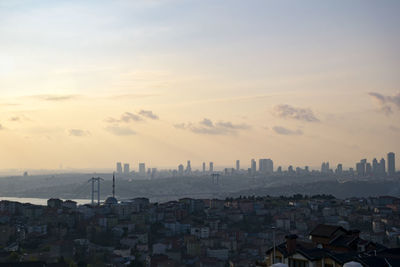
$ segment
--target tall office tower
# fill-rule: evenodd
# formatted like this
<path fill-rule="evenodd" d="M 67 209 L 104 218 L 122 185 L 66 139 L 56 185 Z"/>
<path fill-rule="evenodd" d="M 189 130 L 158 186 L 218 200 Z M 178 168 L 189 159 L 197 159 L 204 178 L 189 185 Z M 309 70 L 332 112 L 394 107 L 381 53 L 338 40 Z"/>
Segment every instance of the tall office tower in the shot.
<path fill-rule="evenodd" d="M 186 173 L 190 174 L 191 172 L 191 163 L 189 159 L 187 162 Z"/>
<path fill-rule="evenodd" d="M 366 163 L 366 175 L 371 175 L 372 173 L 372 167 L 370 163 Z"/>
<path fill-rule="evenodd" d="M 184 167 L 181 163 L 178 167 L 178 172 L 179 176 L 183 176 L 184 172 Z"/>
<path fill-rule="evenodd" d="M 146 170 L 145 163 L 139 163 L 139 173 L 141 176 L 145 176 L 146 172 Z"/>
<path fill-rule="evenodd" d="M 395 173 L 396 172 L 395 167 L 395 154 L 393 152 L 389 152 L 387 155 L 388 167 L 388 174 L 389 176 L 393 176 Z"/>
<path fill-rule="evenodd" d="M 279 173 L 282 173 L 282 167 L 280 165 L 277 169 L 278 174 Z"/>
<path fill-rule="evenodd" d="M 343 170 L 342 164 L 338 164 L 337 166 L 336 173 L 340 175 L 342 174 Z"/>
<path fill-rule="evenodd" d="M 124 175 L 128 176 L 130 172 L 130 165 L 127 163 L 125 163 L 124 166 Z"/>
<path fill-rule="evenodd" d="M 288 171 L 289 173 L 293 173 L 294 172 L 293 167 L 291 164 L 288 168 Z"/>
<path fill-rule="evenodd" d="M 304 171 L 308 173 L 309 171 L 309 166 L 305 166 L 304 170 L 306 170 Z"/>
<path fill-rule="evenodd" d="M 206 164 L 204 161 L 202 164 L 202 169 L 203 173 L 206 172 Z"/>
<path fill-rule="evenodd" d="M 366 166 L 367 162 L 366 159 L 362 159 L 359 163 L 356 164 L 356 169 L 358 177 L 359 176 L 365 176 L 366 172 Z"/>
<path fill-rule="evenodd" d="M 324 161 L 321 165 L 321 173 L 325 173 L 326 167 L 325 163 Z"/>
<path fill-rule="evenodd" d="M 321 166 L 321 173 L 329 173 L 330 171 L 329 162 L 323 162 Z"/>
<path fill-rule="evenodd" d="M 384 159 L 385 158 L 381 158 L 379 165 L 379 174 L 382 175 L 386 175 L 386 163 Z"/>
<path fill-rule="evenodd" d="M 209 162 L 209 171 L 212 172 L 214 171 L 214 167 L 213 162 Z"/>
<path fill-rule="evenodd" d="M 260 159 L 259 162 L 259 171 L 262 173 L 273 173 L 273 161 L 270 159 Z"/>
<path fill-rule="evenodd" d="M 358 162 L 356 165 L 356 171 L 358 176 L 364 176 L 365 172 L 365 168 L 361 162 Z"/>
<path fill-rule="evenodd" d="M 251 162 L 251 170 L 252 174 L 255 174 L 257 169 L 256 168 L 256 163 L 255 159 L 252 159 Z"/>
<path fill-rule="evenodd" d="M 372 172 L 374 176 L 379 174 L 379 167 L 380 167 L 378 162 L 376 158 L 374 158 L 372 162 Z"/>
<path fill-rule="evenodd" d="M 272 174 L 274 170 L 273 163 L 274 162 L 270 159 L 267 159 L 267 167 L 266 165 L 267 173 L 268 173 Z"/>
<path fill-rule="evenodd" d="M 116 172 L 120 175 L 122 175 L 122 166 L 121 162 L 117 162 L 116 167 Z"/>
<path fill-rule="evenodd" d="M 236 170 L 239 171 L 240 169 L 240 160 L 236 160 Z"/>

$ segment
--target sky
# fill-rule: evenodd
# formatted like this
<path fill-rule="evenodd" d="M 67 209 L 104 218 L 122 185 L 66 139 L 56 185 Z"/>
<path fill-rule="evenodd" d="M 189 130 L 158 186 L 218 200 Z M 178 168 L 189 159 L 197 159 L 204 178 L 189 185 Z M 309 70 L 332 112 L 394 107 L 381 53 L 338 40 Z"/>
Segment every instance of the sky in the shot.
<path fill-rule="evenodd" d="M 385 157 L 390 150 L 398 155 L 396 165 L 400 167 L 400 15 L 400 2 L 359 0 L 350 1 L 288 0 L 252 1 L 202 0 L 68 1 L 0 0 L 0 169 L 113 168 L 118 161 L 130 163 L 135 170 L 139 161 L 155 167 L 174 167 L 191 159 L 193 167 L 200 166 L 203 161 L 214 161 L 216 166 L 233 166 L 236 159 L 240 159 L 244 168 L 248 166 L 251 158 L 272 158 L 277 166 L 320 166 L 322 160 L 352 168 L 362 158 Z"/>

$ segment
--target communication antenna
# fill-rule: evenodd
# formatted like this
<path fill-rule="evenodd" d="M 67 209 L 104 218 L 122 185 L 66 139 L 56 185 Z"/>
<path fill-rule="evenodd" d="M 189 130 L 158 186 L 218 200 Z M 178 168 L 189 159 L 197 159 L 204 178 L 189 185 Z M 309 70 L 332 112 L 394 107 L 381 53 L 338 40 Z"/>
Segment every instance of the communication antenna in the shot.
<path fill-rule="evenodd" d="M 100 177 L 93 177 L 87 181 L 92 183 L 91 201 L 91 204 L 94 205 L 94 196 L 96 192 L 97 194 L 97 205 L 100 205 L 100 181 L 103 180 L 104 182 L 104 179 Z M 95 182 L 97 182 L 97 189 L 95 189 Z"/>
<path fill-rule="evenodd" d="M 113 179 L 112 194 L 113 198 L 115 198 L 115 171 L 113 174 Z"/>

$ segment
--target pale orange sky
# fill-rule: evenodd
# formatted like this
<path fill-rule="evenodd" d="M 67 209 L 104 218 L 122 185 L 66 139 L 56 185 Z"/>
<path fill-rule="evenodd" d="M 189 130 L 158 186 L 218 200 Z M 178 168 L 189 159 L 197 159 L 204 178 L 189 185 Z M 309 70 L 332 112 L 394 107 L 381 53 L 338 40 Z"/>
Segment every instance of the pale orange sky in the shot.
<path fill-rule="evenodd" d="M 272 158 L 276 165 L 319 166 L 322 161 L 330 161 L 333 166 L 339 163 L 352 167 L 361 158 L 385 157 L 390 150 L 400 155 L 400 66 L 399 1 L 337 1 L 330 3 L 315 1 L 294 2 L 272 1 L 254 1 L 251 5 L 238 1 L 154 1 L 56 1 L 42 1 L 40 5 L 33 1 L 0 1 L 0 169 L 57 169 L 60 165 L 72 168 L 113 168 L 116 161 L 132 163 L 137 170 L 137 162 L 146 162 L 149 166 L 172 167 L 191 159 L 195 167 L 205 161 L 214 161 L 217 166 L 233 166 L 236 159 L 241 159 L 243 167 L 248 167 L 251 158 Z"/>

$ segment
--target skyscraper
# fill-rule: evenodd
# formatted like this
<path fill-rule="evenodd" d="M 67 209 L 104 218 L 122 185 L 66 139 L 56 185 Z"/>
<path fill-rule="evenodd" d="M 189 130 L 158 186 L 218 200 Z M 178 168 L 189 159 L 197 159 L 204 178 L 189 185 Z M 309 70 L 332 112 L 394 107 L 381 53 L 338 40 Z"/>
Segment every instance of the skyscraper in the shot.
<path fill-rule="evenodd" d="M 209 162 L 209 171 L 212 172 L 214 171 L 214 169 L 213 166 L 214 168 L 213 162 Z"/>
<path fill-rule="evenodd" d="M 338 164 L 337 166 L 336 173 L 340 175 L 341 175 L 343 171 L 343 167 L 342 164 Z"/>
<path fill-rule="evenodd" d="M 145 163 L 139 163 L 139 174 L 143 176 L 145 176 L 146 172 L 146 170 Z"/>
<path fill-rule="evenodd" d="M 124 175 L 127 176 L 129 175 L 130 171 L 130 165 L 127 163 L 125 163 L 124 166 Z"/>
<path fill-rule="evenodd" d="M 359 176 L 365 176 L 366 172 L 367 159 L 366 161 L 366 159 L 362 159 L 359 163 L 356 164 L 356 169 L 358 177 Z"/>
<path fill-rule="evenodd" d="M 388 167 L 388 175 L 390 176 L 394 175 L 396 170 L 395 169 L 395 154 L 393 152 L 389 152 L 387 155 Z"/>
<path fill-rule="evenodd" d="M 323 162 L 321 165 L 321 173 L 329 173 L 330 171 L 329 162 Z"/>
<path fill-rule="evenodd" d="M 179 176 L 183 176 L 184 172 L 184 167 L 181 163 L 178 167 L 178 172 Z"/>
<path fill-rule="evenodd" d="M 366 175 L 371 175 L 372 173 L 372 167 L 370 163 L 366 163 Z"/>
<path fill-rule="evenodd" d="M 236 170 L 239 171 L 240 169 L 240 160 L 236 160 Z"/>
<path fill-rule="evenodd" d="M 116 172 L 120 175 L 122 175 L 122 166 L 121 162 L 117 162 L 116 167 Z"/>
<path fill-rule="evenodd" d="M 189 159 L 187 162 L 186 173 L 190 174 L 191 172 L 191 163 Z"/>
<path fill-rule="evenodd" d="M 379 173 L 379 167 L 380 167 L 378 162 L 376 158 L 374 158 L 372 164 L 372 172 L 374 175 L 378 175 Z"/>
<path fill-rule="evenodd" d="M 386 173 L 386 163 L 383 157 L 380 161 L 379 168 L 379 174 L 381 175 L 385 175 Z"/>
<path fill-rule="evenodd" d="M 203 174 L 206 170 L 206 164 L 204 161 L 202 164 L 202 168 Z"/>
<path fill-rule="evenodd" d="M 273 173 L 273 161 L 270 159 L 260 159 L 259 162 L 259 171 L 262 173 Z"/>
<path fill-rule="evenodd" d="M 257 170 L 256 166 L 256 162 L 255 159 L 251 159 L 251 170 L 252 174 L 255 174 Z"/>
<path fill-rule="evenodd" d="M 288 173 L 294 173 L 293 167 L 291 164 L 288 168 Z"/>

